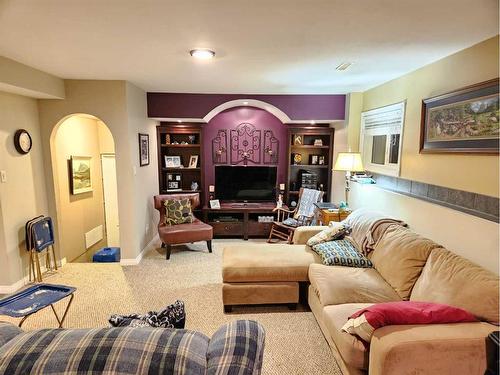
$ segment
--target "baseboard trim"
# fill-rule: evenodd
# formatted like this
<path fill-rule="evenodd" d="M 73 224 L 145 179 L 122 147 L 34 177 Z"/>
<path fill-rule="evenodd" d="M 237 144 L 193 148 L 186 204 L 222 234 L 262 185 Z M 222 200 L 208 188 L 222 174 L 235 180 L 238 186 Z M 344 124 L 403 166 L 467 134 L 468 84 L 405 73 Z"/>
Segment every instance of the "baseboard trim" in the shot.
<path fill-rule="evenodd" d="M 155 235 L 151 241 L 146 245 L 138 255 L 136 258 L 128 259 L 121 259 L 120 261 L 120 265 L 124 266 L 128 266 L 137 265 L 139 264 L 146 253 L 155 248 L 154 243 L 159 240 L 159 236 Z"/>
<path fill-rule="evenodd" d="M 16 292 L 20 289 L 26 285 L 30 284 L 29 276 L 24 276 L 23 278 L 14 283 L 10 285 L 0 285 L 0 294 L 11 294 Z M 57 261 L 58 267 L 63 267 L 67 262 L 66 258 L 62 258 L 61 260 Z M 41 266 L 41 269 L 42 273 L 46 272 L 47 270 L 45 266 Z"/>

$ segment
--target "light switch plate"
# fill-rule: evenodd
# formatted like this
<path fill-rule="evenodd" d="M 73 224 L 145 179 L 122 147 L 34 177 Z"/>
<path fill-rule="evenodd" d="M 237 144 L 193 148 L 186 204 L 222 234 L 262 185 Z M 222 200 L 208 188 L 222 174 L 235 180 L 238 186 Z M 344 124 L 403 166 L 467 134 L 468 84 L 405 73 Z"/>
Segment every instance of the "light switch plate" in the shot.
<path fill-rule="evenodd" d="M 0 173 L 0 182 L 2 183 L 6 183 L 7 181 L 7 172 L 5 170 L 1 170 Z"/>

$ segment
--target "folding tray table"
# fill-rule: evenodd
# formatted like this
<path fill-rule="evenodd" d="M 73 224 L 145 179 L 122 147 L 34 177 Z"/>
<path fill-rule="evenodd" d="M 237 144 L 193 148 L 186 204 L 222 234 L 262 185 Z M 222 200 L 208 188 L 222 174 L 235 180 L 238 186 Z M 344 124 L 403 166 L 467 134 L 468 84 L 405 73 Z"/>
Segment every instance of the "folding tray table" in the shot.
<path fill-rule="evenodd" d="M 33 286 L 0 300 L 0 315 L 5 315 L 18 318 L 23 317 L 18 326 L 20 327 L 28 317 L 45 308 L 50 306 L 59 324 L 59 328 L 62 328 L 65 319 L 74 297 L 74 293 L 76 288 L 62 285 L 44 284 L 38 284 Z M 61 319 L 55 309 L 53 304 L 69 296 L 70 299 Z"/>

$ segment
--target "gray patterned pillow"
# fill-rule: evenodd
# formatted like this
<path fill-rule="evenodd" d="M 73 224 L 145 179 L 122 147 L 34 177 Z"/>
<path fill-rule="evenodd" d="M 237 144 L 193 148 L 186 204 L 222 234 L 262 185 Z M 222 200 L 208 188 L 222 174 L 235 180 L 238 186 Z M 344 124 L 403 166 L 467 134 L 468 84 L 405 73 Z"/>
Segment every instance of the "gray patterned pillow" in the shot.
<path fill-rule="evenodd" d="M 311 248 L 320 255 L 324 265 L 334 266 L 332 265 L 360 268 L 372 268 L 373 266 L 372 262 L 357 251 L 353 244 L 348 239 L 339 240 L 320 243 Z"/>
<path fill-rule="evenodd" d="M 193 218 L 190 199 L 171 199 L 163 201 L 166 209 L 165 223 L 168 225 L 174 225 L 193 222 Z"/>

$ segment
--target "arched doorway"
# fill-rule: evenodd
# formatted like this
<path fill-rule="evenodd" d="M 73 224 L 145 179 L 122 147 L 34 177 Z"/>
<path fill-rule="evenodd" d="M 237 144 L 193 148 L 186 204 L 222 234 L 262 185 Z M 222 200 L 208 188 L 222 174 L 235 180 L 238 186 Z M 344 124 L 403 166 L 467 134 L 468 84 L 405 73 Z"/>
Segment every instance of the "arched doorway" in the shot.
<path fill-rule="evenodd" d="M 62 119 L 53 129 L 50 140 L 50 148 L 53 171 L 54 190 L 57 216 L 56 220 L 60 257 L 68 262 L 85 262 L 92 261 L 92 255 L 102 247 L 110 246 L 119 247 L 119 228 L 115 154 L 115 146 L 112 133 L 104 122 L 95 116 L 84 114 L 73 114 Z"/>

